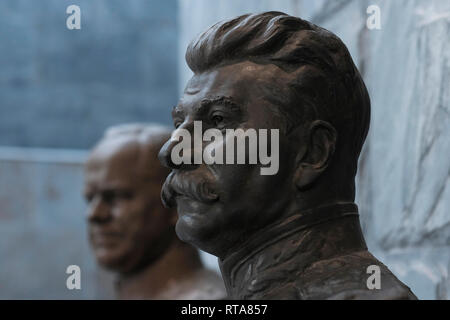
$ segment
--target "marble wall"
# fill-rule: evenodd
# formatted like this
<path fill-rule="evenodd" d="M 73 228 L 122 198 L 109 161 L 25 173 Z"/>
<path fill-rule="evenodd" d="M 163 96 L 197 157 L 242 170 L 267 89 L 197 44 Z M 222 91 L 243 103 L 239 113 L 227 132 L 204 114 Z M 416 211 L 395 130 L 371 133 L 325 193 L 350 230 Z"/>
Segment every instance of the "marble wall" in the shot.
<path fill-rule="evenodd" d="M 380 6 L 382 17 L 382 30 L 365 31 L 361 38 L 363 71 L 372 99 L 372 114 L 371 129 L 361 163 L 359 200 L 365 220 L 366 234 L 375 252 L 423 298 L 435 298 L 450 299 L 450 150 L 450 1 L 387 1 L 372 1 Z"/>

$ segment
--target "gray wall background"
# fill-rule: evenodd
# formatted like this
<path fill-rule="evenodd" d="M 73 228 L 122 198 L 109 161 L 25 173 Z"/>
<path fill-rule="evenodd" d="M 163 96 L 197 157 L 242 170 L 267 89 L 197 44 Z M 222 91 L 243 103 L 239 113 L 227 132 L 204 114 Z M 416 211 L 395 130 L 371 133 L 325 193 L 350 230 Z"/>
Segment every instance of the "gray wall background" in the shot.
<path fill-rule="evenodd" d="M 106 127 L 116 124 L 151 119 L 155 122 L 171 123 L 170 116 L 165 110 L 177 102 L 177 0 L 158 1 L 154 0 L 75 0 L 2 0 L 0 4 L 0 94 L 1 98 L 0 145 L 57 148 L 89 148 L 101 135 Z M 76 3 L 81 9 L 81 30 L 70 30 L 66 28 L 66 7 Z"/>
<path fill-rule="evenodd" d="M 39 6 L 30 1 L 7 1 L 0 2 L 0 67 L 0 145 L 19 146 L 23 148 L 0 147 L 0 298 L 101 298 L 110 296 L 111 276 L 96 268 L 87 245 L 83 214 L 85 206 L 81 197 L 82 167 L 86 152 L 61 148 L 87 149 L 98 139 L 105 127 L 117 123 L 139 121 L 170 123 L 169 108 L 174 105 L 191 74 L 184 61 L 185 47 L 195 35 L 219 20 L 250 12 L 279 10 L 310 20 L 336 33 L 347 45 L 364 78 L 372 99 L 372 117 L 370 133 L 360 160 L 357 200 L 369 249 L 379 258 L 422 299 L 450 299 L 450 190 L 449 186 L 450 162 L 450 2 L 445 0 L 252 0 L 245 1 L 231 0 L 126 1 L 41 1 Z M 65 267 L 76 263 L 82 267 L 82 291 L 70 291 L 65 288 Z M 70 31 L 65 28 L 65 8 L 70 4 L 79 4 L 82 11 L 82 30 Z M 381 30 L 366 29 L 367 6 L 377 4 L 381 10 Z M 210 268 L 216 268 L 216 259 L 204 254 L 204 260 Z"/>

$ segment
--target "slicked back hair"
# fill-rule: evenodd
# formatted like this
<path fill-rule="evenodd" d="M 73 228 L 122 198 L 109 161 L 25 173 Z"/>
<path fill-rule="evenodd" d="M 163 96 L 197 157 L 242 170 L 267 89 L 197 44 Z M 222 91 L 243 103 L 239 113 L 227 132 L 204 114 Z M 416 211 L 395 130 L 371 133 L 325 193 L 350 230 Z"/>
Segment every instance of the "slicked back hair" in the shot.
<path fill-rule="evenodd" d="M 356 173 L 357 161 L 369 129 L 370 117 L 370 99 L 365 85 L 344 43 L 336 36 L 330 32 L 307 21 L 279 12 L 266 12 L 259 14 L 246 14 L 233 19 L 215 24 L 191 42 L 186 51 L 186 60 L 193 73 L 198 74 L 214 68 L 247 60 L 260 64 L 273 64 L 294 75 L 292 82 L 288 84 L 291 94 L 289 98 L 277 96 L 277 89 L 270 98 L 277 106 L 277 112 L 287 134 L 300 124 L 318 119 L 327 121 L 335 127 L 338 133 L 338 138 L 335 157 L 350 171 L 353 177 Z M 307 72 L 294 73 L 304 66 L 310 67 Z"/>

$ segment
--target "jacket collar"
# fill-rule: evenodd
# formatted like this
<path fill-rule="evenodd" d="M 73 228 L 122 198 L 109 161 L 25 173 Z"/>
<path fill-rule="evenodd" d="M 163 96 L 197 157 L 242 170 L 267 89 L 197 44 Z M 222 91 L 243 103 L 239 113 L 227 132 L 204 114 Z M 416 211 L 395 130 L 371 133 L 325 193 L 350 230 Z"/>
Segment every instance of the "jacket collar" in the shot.
<path fill-rule="evenodd" d="M 294 258 L 294 264 L 306 264 L 325 257 L 333 253 L 344 252 L 358 248 L 367 249 L 360 227 L 358 209 L 355 203 L 334 203 L 298 213 L 282 221 L 269 226 L 261 230 L 243 244 L 240 249 L 232 253 L 223 260 L 219 259 L 219 264 L 228 293 L 231 298 L 236 298 L 236 290 L 244 290 L 242 282 L 249 280 L 255 282 L 258 275 L 265 268 L 272 268 L 280 259 L 278 258 L 274 260 L 270 257 L 287 250 L 295 251 L 297 255 L 301 255 L 301 262 Z M 289 245 L 288 241 L 299 242 L 295 246 Z M 328 239 L 331 243 L 327 244 L 327 249 L 323 248 Z M 308 239 L 305 244 L 305 234 Z M 336 224 L 343 227 L 336 228 Z M 274 261 L 267 262 L 270 258 Z M 265 263 L 266 267 L 260 267 Z M 268 255 L 269 250 L 272 254 Z"/>

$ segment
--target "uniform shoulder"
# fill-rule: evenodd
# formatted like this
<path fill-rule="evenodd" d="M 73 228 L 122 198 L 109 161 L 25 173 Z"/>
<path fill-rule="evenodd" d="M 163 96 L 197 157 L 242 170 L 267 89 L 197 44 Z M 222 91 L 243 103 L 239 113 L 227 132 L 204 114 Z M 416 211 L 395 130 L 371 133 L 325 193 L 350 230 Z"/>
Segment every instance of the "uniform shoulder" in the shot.
<path fill-rule="evenodd" d="M 315 262 L 302 272 L 296 283 L 299 297 L 303 299 L 365 299 L 363 300 L 380 299 L 394 300 L 401 299 L 417 299 L 408 287 L 404 284 L 381 262 L 366 250 L 363 250 Z M 368 279 L 373 273 L 367 271 L 370 265 L 379 267 L 380 289 L 369 289 L 367 284 Z"/>

